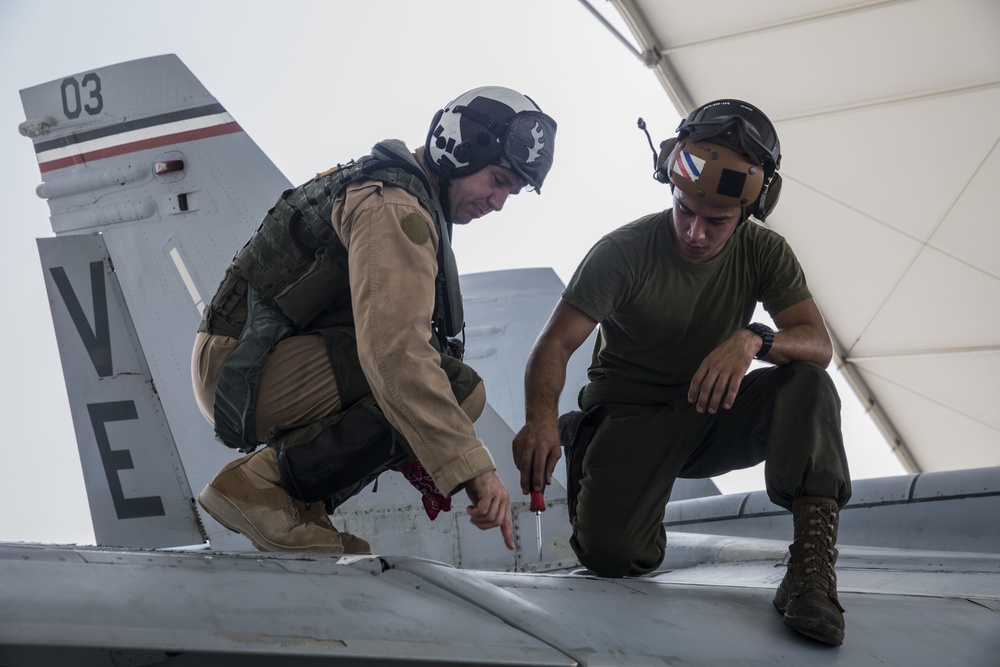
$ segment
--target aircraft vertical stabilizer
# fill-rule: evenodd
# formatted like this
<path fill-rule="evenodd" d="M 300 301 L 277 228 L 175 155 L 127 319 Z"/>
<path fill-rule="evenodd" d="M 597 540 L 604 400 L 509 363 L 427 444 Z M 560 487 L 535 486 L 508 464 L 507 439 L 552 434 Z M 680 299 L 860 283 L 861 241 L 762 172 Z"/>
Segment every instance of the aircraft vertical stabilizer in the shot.
<path fill-rule="evenodd" d="M 97 543 L 124 546 L 166 546 L 203 542 L 190 502 L 192 496 L 144 356 L 101 234 L 87 234 L 37 240 L 67 387 Z"/>
<path fill-rule="evenodd" d="M 54 239 L 41 239 L 39 244 L 98 542 L 106 545 L 159 547 L 203 542 L 192 497 L 232 455 L 218 444 L 194 402 L 190 381 L 191 346 L 205 300 L 211 296 L 232 256 L 288 181 L 175 55 L 166 55 L 99 68 L 21 91 L 26 120 L 19 129 L 33 141 L 43 182 L 36 191 L 49 202 Z M 212 543 L 246 545 L 209 519 L 202 517 Z"/>

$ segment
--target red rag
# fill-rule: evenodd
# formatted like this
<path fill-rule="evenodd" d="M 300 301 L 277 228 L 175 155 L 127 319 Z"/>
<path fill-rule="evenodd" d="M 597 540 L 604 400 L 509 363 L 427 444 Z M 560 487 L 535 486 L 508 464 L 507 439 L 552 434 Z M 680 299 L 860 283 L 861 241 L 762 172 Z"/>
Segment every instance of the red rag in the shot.
<path fill-rule="evenodd" d="M 405 465 L 392 468 L 402 474 L 422 495 L 422 503 L 429 518 L 432 522 L 441 511 L 451 511 L 451 498 L 442 494 L 427 471 L 417 459 Z"/>

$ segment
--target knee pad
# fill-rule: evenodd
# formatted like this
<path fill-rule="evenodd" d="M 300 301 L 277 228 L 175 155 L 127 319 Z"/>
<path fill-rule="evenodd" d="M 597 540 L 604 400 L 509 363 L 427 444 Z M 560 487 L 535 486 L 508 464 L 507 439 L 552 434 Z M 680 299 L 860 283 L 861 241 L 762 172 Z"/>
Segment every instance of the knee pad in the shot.
<path fill-rule="evenodd" d="M 415 458 L 405 441 L 388 423 L 370 395 L 347 410 L 320 421 L 292 430 L 273 434 L 268 440 L 268 445 L 275 448 L 282 484 L 292 497 L 305 502 L 327 501 L 331 510 L 355 494 L 389 468 L 402 465 Z"/>
<path fill-rule="evenodd" d="M 472 422 L 476 422 L 485 410 L 486 402 L 486 392 L 484 384 L 480 381 L 476 386 L 470 395 L 465 400 L 461 402 L 459 407 L 465 412 Z"/>

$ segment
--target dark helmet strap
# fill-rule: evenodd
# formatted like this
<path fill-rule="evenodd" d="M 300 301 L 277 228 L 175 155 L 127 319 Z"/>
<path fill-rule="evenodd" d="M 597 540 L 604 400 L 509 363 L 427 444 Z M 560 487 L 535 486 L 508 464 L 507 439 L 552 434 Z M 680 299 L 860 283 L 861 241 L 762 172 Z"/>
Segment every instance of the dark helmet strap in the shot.
<path fill-rule="evenodd" d="M 424 154 L 424 161 L 432 171 L 436 173 L 438 178 L 438 195 L 445 221 L 450 224 L 450 203 L 449 194 L 451 175 L 456 166 L 447 155 L 442 155 L 437 164 L 432 164 L 429 149 Z"/>
<path fill-rule="evenodd" d="M 497 136 L 503 135 L 504 124 L 499 123 L 487 115 L 483 113 L 470 108 L 464 105 L 459 105 L 454 108 L 454 112 L 470 119 L 482 125 Z"/>
<path fill-rule="evenodd" d="M 449 195 L 450 183 L 450 179 L 442 176 L 439 180 L 439 188 L 438 195 L 442 210 L 446 223 L 451 224 L 450 215 L 450 200 Z"/>

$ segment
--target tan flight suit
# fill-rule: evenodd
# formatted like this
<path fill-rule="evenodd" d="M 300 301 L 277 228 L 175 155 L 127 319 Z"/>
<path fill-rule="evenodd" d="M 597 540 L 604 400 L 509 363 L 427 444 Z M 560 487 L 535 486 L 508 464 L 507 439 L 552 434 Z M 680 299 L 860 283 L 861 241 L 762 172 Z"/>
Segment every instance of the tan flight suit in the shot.
<path fill-rule="evenodd" d="M 437 235 L 428 211 L 406 190 L 370 180 L 350 184 L 335 202 L 331 224 L 347 250 L 353 307 L 360 363 L 376 400 L 391 424 L 401 433 L 444 496 L 449 496 L 470 480 L 496 468 L 489 453 L 472 426 L 485 407 L 486 393 L 482 383 L 459 405 L 436 350 L 429 344 L 435 293 Z M 340 399 L 325 346 L 320 335 L 296 335 L 281 341 L 265 360 L 261 369 L 255 428 L 259 439 L 275 426 L 285 429 L 313 422 L 340 411 Z M 237 342 L 232 337 L 199 333 L 194 347 L 192 365 L 195 395 L 203 413 L 212 423 L 215 386 L 222 365 Z"/>

